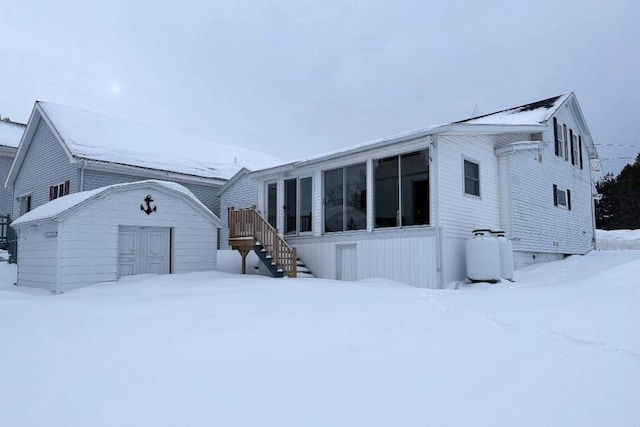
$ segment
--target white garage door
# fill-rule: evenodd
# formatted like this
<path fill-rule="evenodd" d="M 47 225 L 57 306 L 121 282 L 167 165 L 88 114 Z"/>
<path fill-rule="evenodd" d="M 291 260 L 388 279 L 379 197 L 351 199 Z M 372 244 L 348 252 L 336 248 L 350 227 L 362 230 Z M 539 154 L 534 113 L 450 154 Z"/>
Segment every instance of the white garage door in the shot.
<path fill-rule="evenodd" d="M 149 227 L 119 226 L 119 233 L 118 256 L 118 273 L 119 277 L 131 275 L 148 273 L 159 274 L 166 274 L 170 273 L 170 229 L 159 227 Z"/>

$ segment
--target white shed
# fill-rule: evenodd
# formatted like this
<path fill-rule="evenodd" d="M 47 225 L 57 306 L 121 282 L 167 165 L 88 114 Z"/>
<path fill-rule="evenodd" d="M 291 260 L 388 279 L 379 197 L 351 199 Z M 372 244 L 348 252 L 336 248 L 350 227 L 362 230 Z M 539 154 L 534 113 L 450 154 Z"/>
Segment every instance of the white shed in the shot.
<path fill-rule="evenodd" d="M 66 195 L 43 205 L 20 217 L 11 224 L 18 234 L 18 263 L 17 286 L 43 287 L 55 293 L 103 281 L 113 281 L 124 276 L 147 273 L 166 274 L 216 269 L 217 229 L 221 227 L 221 221 L 188 190 L 179 184 L 162 181 L 149 180 L 108 186 L 94 190 Z"/>

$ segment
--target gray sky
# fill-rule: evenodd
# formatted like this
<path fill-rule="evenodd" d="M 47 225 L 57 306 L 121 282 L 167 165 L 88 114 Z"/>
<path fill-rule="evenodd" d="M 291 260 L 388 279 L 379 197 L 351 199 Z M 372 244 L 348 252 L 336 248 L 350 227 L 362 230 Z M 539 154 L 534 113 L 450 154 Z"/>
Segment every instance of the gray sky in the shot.
<path fill-rule="evenodd" d="M 26 123 L 35 100 L 57 102 L 171 128 L 221 142 L 269 152 L 287 161 L 423 127 L 517 105 L 572 91 L 576 93 L 596 144 L 628 145 L 632 147 L 598 147 L 602 157 L 634 157 L 640 150 L 640 33 L 638 26 L 640 3 L 636 0 L 588 1 L 405 1 L 322 0 L 241 1 L 15 1 L 3 0 L 0 9 L 0 114 Z M 624 162 L 605 162 L 605 167 L 617 172 Z"/>

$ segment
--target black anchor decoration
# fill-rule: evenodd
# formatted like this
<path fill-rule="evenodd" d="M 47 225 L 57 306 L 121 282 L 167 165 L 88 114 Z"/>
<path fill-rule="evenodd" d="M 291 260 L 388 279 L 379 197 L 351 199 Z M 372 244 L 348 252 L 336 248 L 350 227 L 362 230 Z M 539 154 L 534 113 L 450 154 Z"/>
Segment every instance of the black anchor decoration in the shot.
<path fill-rule="evenodd" d="M 151 207 L 151 202 L 153 202 L 154 201 L 150 195 L 147 195 L 144 201 L 146 203 L 146 207 L 145 209 L 143 205 L 140 205 L 140 209 L 148 215 L 149 215 L 157 210 L 156 206 Z"/>

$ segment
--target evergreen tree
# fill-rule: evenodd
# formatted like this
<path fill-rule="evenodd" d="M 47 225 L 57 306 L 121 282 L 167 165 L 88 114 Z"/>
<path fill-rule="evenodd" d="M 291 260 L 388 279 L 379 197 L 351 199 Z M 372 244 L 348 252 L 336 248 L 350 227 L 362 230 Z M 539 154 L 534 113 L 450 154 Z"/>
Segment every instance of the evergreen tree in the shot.
<path fill-rule="evenodd" d="M 640 229 L 640 153 L 633 164 L 625 166 L 616 178 L 610 173 L 604 176 L 596 185 L 598 193 L 602 195 L 602 199 L 596 204 L 596 227 L 602 229 Z"/>

